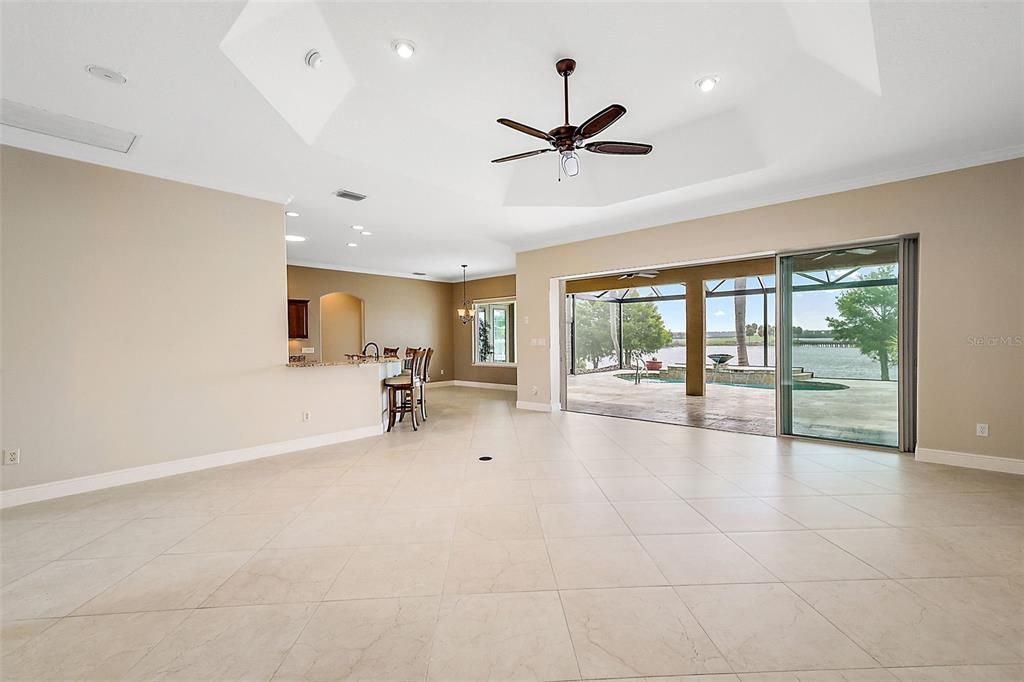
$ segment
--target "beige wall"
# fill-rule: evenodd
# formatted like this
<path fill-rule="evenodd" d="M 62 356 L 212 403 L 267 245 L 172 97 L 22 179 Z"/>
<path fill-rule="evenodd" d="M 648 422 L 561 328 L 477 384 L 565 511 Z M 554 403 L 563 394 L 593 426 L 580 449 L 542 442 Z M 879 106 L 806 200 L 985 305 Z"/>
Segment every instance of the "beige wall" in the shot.
<path fill-rule="evenodd" d="M 1024 259 L 1024 159 L 968 169 L 527 252 L 517 254 L 517 294 L 519 326 L 519 400 L 546 404 L 552 400 L 550 343 L 558 343 L 550 328 L 551 278 L 612 270 L 691 262 L 830 245 L 853 241 L 916 233 L 920 235 L 919 386 L 919 447 L 1024 459 L 1024 346 L 1024 284 L 1020 281 Z M 973 338 L 1016 338 L 1016 343 L 977 344 Z M 989 423 L 990 438 L 975 437 L 975 423 Z M 532 337 L 548 341 L 548 346 L 533 346 L 523 341 Z"/>
<path fill-rule="evenodd" d="M 2 225 L 2 447 L 22 449 L 22 463 L 0 469 L 5 489 L 380 424 L 377 368 L 287 368 L 286 283 L 283 208 L 277 204 L 2 146 L 0 153 L 0 218 Z M 311 411 L 311 422 L 302 423 L 302 411 Z"/>
<path fill-rule="evenodd" d="M 360 353 L 363 347 L 363 304 L 360 298 L 344 293 L 332 293 L 319 297 L 319 344 L 322 357 L 326 362 L 337 362 L 346 360 L 346 355 Z M 310 330 L 310 335 L 316 338 L 316 331 Z M 315 304 L 311 300 L 310 305 Z"/>
<path fill-rule="evenodd" d="M 309 326 L 311 338 L 308 342 L 292 341 L 289 346 L 293 354 L 298 354 L 302 346 L 316 346 L 316 359 L 320 359 L 320 347 L 316 332 L 320 327 L 319 298 L 324 295 L 335 292 L 347 293 L 363 299 L 364 319 L 363 339 L 375 342 L 383 347 L 432 347 L 436 350 L 431 365 L 431 374 L 436 382 L 453 379 L 452 340 L 451 318 L 456 314 L 450 306 L 452 284 L 288 265 L 288 294 L 289 298 L 310 299 Z"/>
<path fill-rule="evenodd" d="M 453 377 L 457 380 L 512 385 L 516 384 L 517 371 L 515 367 L 499 367 L 477 366 L 473 364 L 473 323 L 462 324 L 454 312 L 461 306 L 463 299 L 463 288 L 460 282 L 452 285 L 451 303 L 454 347 L 455 351 L 455 373 Z M 466 286 L 466 295 L 470 301 L 516 296 L 516 279 L 515 274 L 474 280 L 468 282 Z"/>

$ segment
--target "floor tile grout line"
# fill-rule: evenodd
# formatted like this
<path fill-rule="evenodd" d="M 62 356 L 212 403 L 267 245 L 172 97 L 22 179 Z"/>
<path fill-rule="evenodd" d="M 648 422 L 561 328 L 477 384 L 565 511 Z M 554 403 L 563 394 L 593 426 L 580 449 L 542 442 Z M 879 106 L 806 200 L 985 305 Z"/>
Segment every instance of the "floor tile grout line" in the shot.
<path fill-rule="evenodd" d="M 788 583 L 782 582 L 786 589 L 809 608 L 816 613 L 826 621 L 862 652 L 877 663 L 879 668 L 886 668 L 879 659 L 864 648 L 852 635 L 848 633 L 824 613 L 818 609 L 801 595 L 790 587 Z M 857 582 L 855 581 L 821 581 L 824 582 Z"/>
<path fill-rule="evenodd" d="M 499 595 L 518 595 L 532 593 L 610 591 L 622 591 L 657 588 L 711 588 L 720 587 L 788 585 L 885 582 L 896 583 L 917 595 L 919 593 L 902 584 L 907 581 L 955 580 L 980 578 L 995 579 L 1008 579 L 1013 576 L 1000 575 L 960 576 L 947 576 L 900 578 L 860 578 L 793 580 L 776 580 L 700 583 L 666 581 L 662 583 L 636 585 L 537 588 L 501 591 L 408 594 L 400 596 L 362 596 L 333 599 L 276 601 L 205 605 L 190 607 L 173 607 L 138 610 L 123 610 L 83 614 L 73 613 L 61 616 L 20 618 L 3 621 L 7 623 L 21 623 L 40 620 L 51 620 L 57 622 L 67 619 L 80 619 L 153 613 L 209 611 L 295 605 L 304 604 L 308 605 L 334 603 L 386 601 L 405 598 L 434 598 Z M 936 602 L 921 596 L 932 604 Z"/>
<path fill-rule="evenodd" d="M 701 630 L 701 631 L 715 649 L 734 675 L 738 674 L 732 661 L 730 661 L 719 645 L 711 636 L 704 625 L 686 602 L 678 592 L 677 586 L 670 587 L 674 596 Z"/>
<path fill-rule="evenodd" d="M 548 562 L 548 566 L 551 573 L 554 589 L 558 595 L 559 604 L 563 617 L 563 622 L 565 625 L 577 671 L 578 678 L 582 680 L 583 674 L 571 628 L 568 622 L 568 616 L 565 610 L 564 600 L 559 589 L 558 580 L 554 568 L 554 563 L 551 559 L 547 536 L 542 532 L 542 536 L 545 548 L 545 552 Z"/>
<path fill-rule="evenodd" d="M 880 567 L 873 564 L 866 559 L 856 555 L 854 552 L 843 547 L 818 531 L 812 531 L 819 537 L 842 552 L 876 571 L 888 579 L 895 579 Z M 870 529 L 850 529 L 853 530 L 872 530 Z"/>

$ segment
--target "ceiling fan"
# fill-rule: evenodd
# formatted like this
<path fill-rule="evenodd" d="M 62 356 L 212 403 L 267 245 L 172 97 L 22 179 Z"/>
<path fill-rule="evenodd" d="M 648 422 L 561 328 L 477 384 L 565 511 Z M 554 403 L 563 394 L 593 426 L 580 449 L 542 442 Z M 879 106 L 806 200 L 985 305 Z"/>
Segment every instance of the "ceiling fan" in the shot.
<path fill-rule="evenodd" d="M 581 149 L 594 153 L 620 155 L 647 155 L 654 148 L 648 144 L 628 142 L 608 141 L 584 142 L 605 130 L 626 113 L 626 108 L 619 104 L 612 104 L 594 115 L 578 126 L 569 125 L 568 80 L 576 68 L 575 60 L 567 58 L 556 62 L 556 70 L 564 81 L 564 124 L 546 132 L 506 118 L 497 119 L 498 123 L 548 142 L 551 147 L 494 159 L 492 163 L 501 163 L 529 157 L 556 150 L 561 156 L 560 165 L 568 177 L 576 176 L 581 169 L 577 150 Z"/>
<path fill-rule="evenodd" d="M 826 252 L 813 258 L 812 261 L 817 261 L 834 255 L 837 256 L 843 255 L 849 253 L 866 256 L 876 253 L 876 249 L 866 248 L 852 248 L 843 250 Z"/>
<path fill-rule="evenodd" d="M 640 271 L 642 272 L 627 273 L 622 275 L 617 278 L 620 280 L 628 280 L 636 278 L 654 278 L 661 274 L 657 271 Z"/>

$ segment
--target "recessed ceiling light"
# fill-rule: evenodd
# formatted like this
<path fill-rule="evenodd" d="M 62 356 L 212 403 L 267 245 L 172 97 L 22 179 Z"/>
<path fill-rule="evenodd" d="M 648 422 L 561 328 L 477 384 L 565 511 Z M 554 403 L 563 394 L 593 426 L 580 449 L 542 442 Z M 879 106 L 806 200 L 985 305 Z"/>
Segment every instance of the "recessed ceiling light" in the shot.
<path fill-rule="evenodd" d="M 352 247 L 354 248 L 358 246 L 358 244 L 353 242 L 351 242 L 347 244 L 348 247 Z"/>
<path fill-rule="evenodd" d="M 353 225 L 351 226 L 353 230 L 362 231 L 365 229 L 364 226 L 360 225 L 356 224 L 358 225 Z"/>
<path fill-rule="evenodd" d="M 287 234 L 284 239 L 288 242 L 304 242 L 307 238 L 299 235 Z"/>
<path fill-rule="evenodd" d="M 299 213 L 295 211 L 287 211 L 286 210 L 285 215 L 289 217 L 299 217 Z"/>
<path fill-rule="evenodd" d="M 714 75 L 710 75 L 698 79 L 695 83 L 696 87 L 703 92 L 710 92 L 715 88 L 719 81 L 719 77 Z"/>
<path fill-rule="evenodd" d="M 85 68 L 89 74 L 101 80 L 115 84 L 122 85 L 126 83 L 126 78 L 120 73 L 104 67 L 96 65 L 87 65 Z"/>
<path fill-rule="evenodd" d="M 360 233 L 364 236 L 370 236 L 374 233 L 365 230 Z"/>
<path fill-rule="evenodd" d="M 407 59 L 411 58 L 415 51 L 415 45 L 412 41 L 401 39 L 399 39 L 392 42 L 392 48 L 400 58 Z"/>

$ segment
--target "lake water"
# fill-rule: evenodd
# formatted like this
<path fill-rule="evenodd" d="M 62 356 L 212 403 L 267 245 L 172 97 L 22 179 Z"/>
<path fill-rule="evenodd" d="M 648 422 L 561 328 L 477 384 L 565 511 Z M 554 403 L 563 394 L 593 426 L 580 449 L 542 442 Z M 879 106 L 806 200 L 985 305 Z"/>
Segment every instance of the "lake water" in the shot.
<path fill-rule="evenodd" d="M 851 347 L 826 347 L 810 345 L 798 345 L 793 348 L 793 365 L 814 373 L 819 378 L 881 379 L 879 363 L 862 354 L 859 349 Z M 685 363 L 686 346 L 677 346 L 662 349 L 655 354 L 663 363 Z M 764 365 L 764 346 L 748 346 L 748 358 L 750 365 Z M 726 353 L 734 356 L 727 364 L 735 365 L 736 346 L 706 346 L 706 353 Z M 768 366 L 775 366 L 775 352 L 774 345 L 768 345 Z M 894 379 L 897 375 L 895 366 L 890 368 L 890 377 Z"/>

